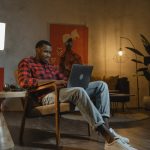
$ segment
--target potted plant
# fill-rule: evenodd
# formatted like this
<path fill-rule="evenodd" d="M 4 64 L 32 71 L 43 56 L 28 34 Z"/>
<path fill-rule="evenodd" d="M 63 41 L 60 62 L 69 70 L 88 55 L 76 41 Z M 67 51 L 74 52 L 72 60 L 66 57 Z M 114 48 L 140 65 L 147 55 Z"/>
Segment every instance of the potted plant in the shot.
<path fill-rule="evenodd" d="M 141 75 L 145 76 L 145 77 L 149 82 L 149 95 L 150 93 L 150 43 L 146 37 L 144 35 L 140 34 L 141 40 L 143 44 L 145 50 L 147 54 L 146 56 L 141 52 L 140 51 L 140 50 L 134 48 L 128 47 L 126 47 L 127 49 L 131 51 L 136 55 L 137 55 L 141 57 L 143 57 L 143 61 L 138 60 L 136 56 L 136 59 L 132 59 L 130 60 L 136 63 L 136 64 L 141 63 L 139 64 L 143 64 L 143 67 L 139 68 L 137 68 L 136 73 L 137 71 L 137 75 Z"/>
<path fill-rule="evenodd" d="M 148 56 L 144 56 L 144 54 L 140 52 L 140 50 L 134 48 L 128 47 L 126 47 L 127 49 L 131 51 L 137 55 L 141 56 L 142 58 L 143 56 L 143 62 L 137 59 L 132 59 L 130 60 L 136 63 L 140 63 L 144 65 L 144 67 L 140 68 L 139 68 L 135 71 L 139 72 L 143 72 L 143 74 L 149 82 L 150 80 L 150 43 L 146 37 L 144 35 L 140 34 L 141 38 L 141 40 L 145 49 L 146 53 L 147 51 Z"/>

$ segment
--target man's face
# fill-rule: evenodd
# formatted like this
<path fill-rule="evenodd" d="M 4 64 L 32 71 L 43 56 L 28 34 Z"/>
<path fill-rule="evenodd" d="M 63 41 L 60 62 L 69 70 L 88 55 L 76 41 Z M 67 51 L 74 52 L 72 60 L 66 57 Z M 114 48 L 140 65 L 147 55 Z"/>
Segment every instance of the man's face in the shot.
<path fill-rule="evenodd" d="M 40 60 L 40 61 L 45 62 L 49 62 L 50 56 L 51 58 L 52 47 L 48 45 L 43 44 L 45 45 L 41 46 L 43 47 L 37 48 L 37 55 Z"/>

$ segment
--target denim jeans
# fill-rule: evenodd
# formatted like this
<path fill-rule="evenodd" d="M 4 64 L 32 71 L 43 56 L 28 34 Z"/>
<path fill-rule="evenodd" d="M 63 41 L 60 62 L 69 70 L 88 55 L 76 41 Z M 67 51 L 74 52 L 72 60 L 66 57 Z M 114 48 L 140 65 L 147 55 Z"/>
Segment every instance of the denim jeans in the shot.
<path fill-rule="evenodd" d="M 90 82 L 87 89 L 84 89 L 80 87 L 64 88 L 60 90 L 60 95 L 59 93 L 60 101 L 60 102 L 64 102 L 68 101 L 72 103 L 77 106 L 79 110 L 87 122 L 95 129 L 100 125 L 104 123 L 103 117 L 110 117 L 110 103 L 108 87 L 106 83 L 102 81 L 93 81 L 95 82 Z"/>

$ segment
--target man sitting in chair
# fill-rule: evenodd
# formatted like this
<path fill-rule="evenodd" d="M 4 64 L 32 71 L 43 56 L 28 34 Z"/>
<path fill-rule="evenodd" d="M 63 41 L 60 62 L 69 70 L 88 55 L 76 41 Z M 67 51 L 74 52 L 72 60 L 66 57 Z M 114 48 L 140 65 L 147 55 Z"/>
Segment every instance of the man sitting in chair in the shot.
<path fill-rule="evenodd" d="M 62 102 L 68 101 L 78 107 L 79 110 L 86 120 L 90 125 L 96 131 L 103 136 L 106 142 L 105 145 L 105 150 L 135 150 L 135 148 L 131 147 L 129 144 L 129 139 L 121 136 L 116 133 L 113 129 L 109 127 L 110 107 L 109 93 L 107 84 L 105 82 L 101 81 L 90 82 L 87 89 L 86 90 L 80 87 L 74 87 L 68 88 L 66 87 L 67 83 L 65 76 L 59 72 L 59 70 L 54 66 L 49 63 L 49 60 L 51 56 L 52 48 L 51 44 L 48 41 L 42 40 L 38 42 L 37 43 L 35 47 L 36 52 L 36 56 L 34 57 L 25 58 L 21 60 L 18 66 L 18 78 L 20 86 L 24 88 L 36 88 L 40 82 L 47 80 L 55 80 L 56 85 L 60 88 L 59 99 Z M 44 94 L 45 95 L 40 95 L 38 98 L 38 102 L 42 105 L 47 105 L 53 102 L 51 98 L 49 98 L 49 94 L 47 90 Z M 92 102 L 93 99 L 96 102 Z"/>

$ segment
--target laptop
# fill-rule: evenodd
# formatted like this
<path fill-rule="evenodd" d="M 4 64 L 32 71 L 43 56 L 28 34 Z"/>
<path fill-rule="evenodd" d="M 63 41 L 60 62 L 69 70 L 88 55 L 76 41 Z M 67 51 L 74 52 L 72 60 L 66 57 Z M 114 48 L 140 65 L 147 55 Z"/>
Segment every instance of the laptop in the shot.
<path fill-rule="evenodd" d="M 67 86 L 68 87 L 83 87 L 85 89 L 87 88 L 90 81 L 91 76 L 93 68 L 93 66 L 89 65 L 73 64 L 72 67 L 68 81 Z"/>

